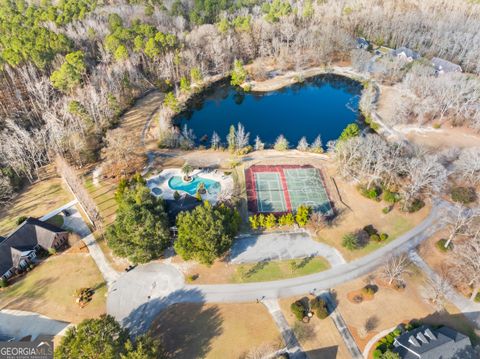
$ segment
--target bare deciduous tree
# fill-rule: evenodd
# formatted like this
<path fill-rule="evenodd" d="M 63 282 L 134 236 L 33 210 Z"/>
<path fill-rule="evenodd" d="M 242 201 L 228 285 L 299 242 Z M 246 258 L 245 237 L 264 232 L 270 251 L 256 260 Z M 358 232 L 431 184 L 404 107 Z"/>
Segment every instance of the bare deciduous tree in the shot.
<path fill-rule="evenodd" d="M 388 258 L 382 268 L 382 275 L 385 280 L 387 280 L 390 286 L 395 281 L 399 283 L 404 283 L 404 275 L 410 273 L 408 267 L 411 263 L 407 255 L 401 254 L 402 255 L 392 256 Z"/>
<path fill-rule="evenodd" d="M 450 261 L 452 265 L 450 275 L 456 280 L 464 283 L 472 288 L 471 300 L 473 300 L 480 291 L 480 233 L 478 230 L 474 235 L 456 244 L 453 249 Z"/>

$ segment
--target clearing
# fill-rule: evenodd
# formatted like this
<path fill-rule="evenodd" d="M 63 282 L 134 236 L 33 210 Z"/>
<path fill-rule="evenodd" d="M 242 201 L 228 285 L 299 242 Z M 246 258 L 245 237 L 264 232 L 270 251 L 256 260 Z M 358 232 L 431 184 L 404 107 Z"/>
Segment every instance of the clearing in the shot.
<path fill-rule="evenodd" d="M 21 216 L 25 216 L 40 217 L 53 210 L 73 200 L 73 197 L 63 183 L 62 179 L 56 177 L 52 177 L 27 186 L 18 194 L 8 206 L 0 210 L 0 234 L 5 235 L 17 226 L 16 220 Z"/>
<path fill-rule="evenodd" d="M 251 350 L 266 345 L 276 348 L 281 345 L 280 335 L 269 313 L 263 305 L 254 303 L 230 304 L 200 304 L 187 303 L 173 305 L 159 314 L 150 329 L 154 336 L 161 338 L 165 348 L 172 357 L 177 359 L 204 358 L 230 358 L 234 359 L 241 358 Z"/>
<path fill-rule="evenodd" d="M 51 257 L 39 264 L 31 271 L 15 283 L 4 289 L 0 290 L 0 307 L 5 308 L 36 312 L 54 319 L 77 323 L 87 318 L 97 317 L 106 311 L 105 303 L 106 287 L 102 277 L 97 267 L 86 248 L 79 250 L 76 246 L 65 252 Z M 75 302 L 75 290 L 85 287 L 96 289 L 92 300 L 86 307 L 82 308 Z"/>

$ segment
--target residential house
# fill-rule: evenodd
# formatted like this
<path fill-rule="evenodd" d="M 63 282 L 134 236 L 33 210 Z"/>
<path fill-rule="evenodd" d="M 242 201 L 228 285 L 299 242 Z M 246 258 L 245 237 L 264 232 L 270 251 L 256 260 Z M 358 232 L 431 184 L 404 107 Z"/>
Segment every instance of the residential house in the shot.
<path fill-rule="evenodd" d="M 398 58 L 402 58 L 407 61 L 410 62 L 414 60 L 416 60 L 420 58 L 420 54 L 408 48 L 404 47 L 400 47 L 396 49 L 391 51 L 392 55 Z"/>
<path fill-rule="evenodd" d="M 394 352 L 398 353 L 401 359 L 474 359 L 474 351 L 469 337 L 450 328 L 446 327 L 442 327 L 434 329 L 428 326 L 422 326 L 405 333 L 396 338 L 394 342 Z"/>
<path fill-rule="evenodd" d="M 43 249 L 47 251 L 53 249 L 57 250 L 66 245 L 68 238 L 68 232 L 62 229 L 50 224 L 31 217 L 29 217 L 11 233 L 0 242 L 0 278 L 7 279 L 16 273 L 26 268 L 36 257 L 38 250 Z"/>
<path fill-rule="evenodd" d="M 462 70 L 461 66 L 440 58 L 435 57 L 433 58 L 432 58 L 431 62 L 435 69 L 436 74 L 451 73 L 458 72 L 462 72 Z"/>

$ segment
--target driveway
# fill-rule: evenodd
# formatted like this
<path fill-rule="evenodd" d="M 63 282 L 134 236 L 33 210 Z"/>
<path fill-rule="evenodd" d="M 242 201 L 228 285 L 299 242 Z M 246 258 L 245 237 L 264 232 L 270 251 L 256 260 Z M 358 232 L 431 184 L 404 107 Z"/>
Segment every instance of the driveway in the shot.
<path fill-rule="evenodd" d="M 87 225 L 84 221 L 76 207 L 70 207 L 68 211 L 72 214 L 69 216 L 64 216 L 64 222 L 63 227 L 71 230 L 79 235 L 87 247 L 91 256 L 97 265 L 109 288 L 114 281 L 121 275 L 113 269 L 108 262 L 103 252 L 97 242 L 94 236 Z"/>
<path fill-rule="evenodd" d="M 70 323 L 51 319 L 37 313 L 15 310 L 9 310 L 5 309 L 0 311 L 0 337 L 9 338 L 13 338 L 17 341 L 27 336 L 31 336 L 32 340 L 41 335 L 53 336 L 60 335 L 69 327 Z"/>
<path fill-rule="evenodd" d="M 339 251 L 332 247 L 312 240 L 309 234 L 304 232 L 290 232 L 288 233 L 274 233 L 248 236 L 238 238 L 234 241 L 230 257 L 230 262 L 234 264 L 278 260 L 301 258 L 312 256 L 321 256 L 327 259 L 331 267 L 346 263 Z"/>

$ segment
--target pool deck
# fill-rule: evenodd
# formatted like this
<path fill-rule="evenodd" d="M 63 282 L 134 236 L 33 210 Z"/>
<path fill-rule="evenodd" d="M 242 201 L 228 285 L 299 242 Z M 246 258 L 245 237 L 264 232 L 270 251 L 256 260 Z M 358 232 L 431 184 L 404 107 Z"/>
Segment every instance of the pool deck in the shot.
<path fill-rule="evenodd" d="M 214 204 L 220 200 L 230 199 L 232 192 L 233 194 L 234 183 L 231 175 L 224 175 L 223 171 L 217 170 L 211 170 L 207 171 L 202 169 L 195 169 L 190 176 L 195 177 L 199 177 L 216 181 L 220 183 L 221 189 L 219 194 L 211 194 L 207 192 L 206 194 L 202 195 L 202 199 Z M 166 169 L 157 175 L 147 178 L 147 185 L 150 189 L 159 188 L 162 193 L 156 194 L 152 192 L 155 196 L 169 200 L 174 198 L 175 189 L 170 188 L 168 181 L 174 176 L 178 176 L 183 177 L 183 174 L 180 168 L 173 168 L 171 169 Z M 188 194 L 188 192 L 181 190 L 177 190 L 180 195 Z"/>

